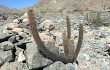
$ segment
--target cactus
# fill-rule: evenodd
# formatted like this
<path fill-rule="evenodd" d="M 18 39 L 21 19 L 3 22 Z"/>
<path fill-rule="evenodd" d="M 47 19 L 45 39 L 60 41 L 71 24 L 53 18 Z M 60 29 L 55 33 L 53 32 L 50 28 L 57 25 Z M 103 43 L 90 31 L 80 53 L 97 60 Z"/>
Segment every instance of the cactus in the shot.
<path fill-rule="evenodd" d="M 64 55 L 62 55 L 56 54 L 47 49 L 44 44 L 41 40 L 39 36 L 38 31 L 36 25 L 36 23 L 34 15 L 34 11 L 31 9 L 29 9 L 28 12 L 29 21 L 30 25 L 30 29 L 32 33 L 33 37 L 35 41 L 38 46 L 38 50 L 41 54 L 42 55 L 46 58 L 47 58 L 53 61 L 54 62 L 56 61 L 60 61 L 66 64 L 67 63 L 74 62 L 76 59 L 81 47 L 83 36 L 83 27 L 81 23 L 79 26 L 79 38 L 76 50 L 74 51 L 76 52 L 70 51 L 72 53 L 68 53 L 68 49 L 65 53 L 67 53 Z M 68 48 L 68 47 L 69 46 L 65 47 Z M 67 54 L 67 56 L 65 55 Z"/>

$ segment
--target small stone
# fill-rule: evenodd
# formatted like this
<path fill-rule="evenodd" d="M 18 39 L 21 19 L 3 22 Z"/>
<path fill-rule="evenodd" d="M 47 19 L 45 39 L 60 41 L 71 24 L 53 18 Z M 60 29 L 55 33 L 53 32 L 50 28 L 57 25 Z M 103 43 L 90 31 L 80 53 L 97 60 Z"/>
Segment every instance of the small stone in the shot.
<path fill-rule="evenodd" d="M 46 20 L 42 23 L 44 27 L 47 31 L 47 28 L 49 30 L 53 30 L 55 27 L 54 22 L 53 22 L 50 20 Z"/>
<path fill-rule="evenodd" d="M 2 46 L 0 48 L 6 51 L 11 50 L 12 50 L 14 46 L 12 42 L 6 41 L 4 42 L 2 42 Z"/>
<path fill-rule="evenodd" d="M 79 54 L 82 56 L 79 56 L 81 60 L 86 60 L 86 61 L 90 60 L 90 56 L 86 54 Z"/>
<path fill-rule="evenodd" d="M 0 35 L 0 42 L 3 42 L 8 40 L 12 35 L 13 34 L 4 34 L 6 33 Z"/>
<path fill-rule="evenodd" d="M 13 20 L 14 23 L 18 23 L 19 22 L 18 19 Z"/>
<path fill-rule="evenodd" d="M 11 63 L 7 62 L 5 63 L 1 66 L 0 70 L 29 70 L 26 64 L 25 63 L 21 63 L 14 61 L 16 62 L 9 62 Z"/>
<path fill-rule="evenodd" d="M 29 21 L 28 18 L 25 18 L 21 21 L 24 22 L 28 22 Z"/>
<path fill-rule="evenodd" d="M 11 24 L 7 24 L 5 28 L 8 30 L 11 30 L 18 27 L 19 25 L 15 23 L 9 23 Z"/>
<path fill-rule="evenodd" d="M 27 34 L 23 32 L 20 32 L 19 35 L 22 36 L 25 40 L 27 38 Z"/>
<path fill-rule="evenodd" d="M 96 64 L 97 59 L 95 58 L 91 58 L 91 62 L 92 64 Z"/>
<path fill-rule="evenodd" d="M 24 50 L 16 46 L 16 48 L 15 46 L 16 50 L 15 55 L 18 56 L 19 56 L 19 53 L 24 51 Z"/>
<path fill-rule="evenodd" d="M 12 42 L 12 43 L 16 42 L 16 36 L 13 36 L 9 38 L 8 41 Z"/>
<path fill-rule="evenodd" d="M 63 62 L 57 61 L 56 62 L 47 67 L 46 67 L 42 70 L 67 70 L 66 66 L 64 65 L 66 64 L 61 63 Z"/>
<path fill-rule="evenodd" d="M 15 28 L 11 31 L 14 32 L 15 32 L 19 34 L 19 33 L 25 31 L 21 28 Z"/>
<path fill-rule="evenodd" d="M 11 51 L 12 50 L 6 51 L 0 50 L 0 56 L 1 58 L 4 62 L 8 62 L 13 60 L 13 55 Z"/>
<path fill-rule="evenodd" d="M 71 63 L 70 63 L 66 64 L 66 66 L 67 70 L 78 70 L 77 65 L 74 64 L 74 65 Z"/>
<path fill-rule="evenodd" d="M 0 68 L 3 63 L 4 63 L 2 59 L 0 57 Z"/>
<path fill-rule="evenodd" d="M 22 53 L 24 52 L 20 52 L 18 56 L 18 60 L 16 61 L 21 62 L 22 62 L 26 60 L 26 58 L 24 54 Z"/>

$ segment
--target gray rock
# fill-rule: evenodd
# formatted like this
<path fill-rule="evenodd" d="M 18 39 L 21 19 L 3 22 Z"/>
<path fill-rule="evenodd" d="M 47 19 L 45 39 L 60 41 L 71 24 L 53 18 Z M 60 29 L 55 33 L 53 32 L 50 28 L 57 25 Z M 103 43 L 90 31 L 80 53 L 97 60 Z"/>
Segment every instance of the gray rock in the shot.
<path fill-rule="evenodd" d="M 55 26 L 53 21 L 49 20 L 45 20 L 44 22 L 40 24 L 38 28 L 40 31 L 45 30 L 51 31 L 51 30 L 55 29 Z"/>
<path fill-rule="evenodd" d="M 79 54 L 79 58 L 82 60 L 85 60 L 86 61 L 90 60 L 90 56 L 86 54 Z"/>
<path fill-rule="evenodd" d="M 58 61 L 54 63 L 49 66 L 44 68 L 43 70 L 79 70 L 77 69 L 76 69 L 75 65 L 74 65 L 71 63 L 66 64 L 66 65 L 59 61 Z"/>
<path fill-rule="evenodd" d="M 110 36 L 108 35 L 110 34 L 108 30 L 102 30 L 101 34 L 106 37 L 106 36 Z"/>
<path fill-rule="evenodd" d="M 25 40 L 20 40 L 20 41 L 14 44 L 16 46 L 25 50 L 26 50 L 26 45 L 27 43 L 31 43 L 31 41 Z"/>
<path fill-rule="evenodd" d="M 0 66 L 4 63 L 0 57 Z"/>
<path fill-rule="evenodd" d="M 99 39 L 101 35 L 101 31 L 100 30 L 96 30 L 94 31 L 95 39 Z"/>
<path fill-rule="evenodd" d="M 18 60 L 16 61 L 21 62 L 22 62 L 26 60 L 26 58 L 23 52 L 20 52 L 18 56 Z"/>
<path fill-rule="evenodd" d="M 16 36 L 13 36 L 9 38 L 8 41 L 12 42 L 12 43 L 16 42 Z"/>
<path fill-rule="evenodd" d="M 17 55 L 18 56 L 20 52 L 23 52 L 24 50 L 16 46 L 16 48 L 15 46 L 16 50 L 15 55 Z"/>
<path fill-rule="evenodd" d="M 67 70 L 65 64 L 61 63 L 63 62 L 58 61 L 45 68 L 42 70 Z"/>
<path fill-rule="evenodd" d="M 54 42 L 50 42 L 46 41 L 44 43 L 47 48 L 54 53 L 58 53 L 59 52 L 59 48 L 57 47 L 55 47 L 55 43 Z"/>
<path fill-rule="evenodd" d="M 9 70 L 8 66 L 9 64 L 9 62 L 4 63 L 1 67 L 0 70 Z"/>
<path fill-rule="evenodd" d="M 92 64 L 96 64 L 97 59 L 95 58 L 91 58 L 91 62 Z"/>
<path fill-rule="evenodd" d="M 102 49 L 106 47 L 106 44 L 102 42 L 100 42 L 96 43 L 96 45 L 94 47 L 94 49 Z"/>
<path fill-rule="evenodd" d="M 79 70 L 75 64 L 74 62 L 74 64 L 70 63 L 66 64 L 66 66 L 67 70 Z"/>
<path fill-rule="evenodd" d="M 0 50 L 0 55 L 1 59 L 5 62 L 8 62 L 13 60 L 13 56 L 11 50 L 7 51 Z"/>
<path fill-rule="evenodd" d="M 28 64 L 23 63 L 19 63 L 18 67 L 17 65 L 17 70 L 29 70 L 28 66 L 26 65 Z"/>
<path fill-rule="evenodd" d="M 12 50 L 14 46 L 12 42 L 6 41 L 4 42 L 2 42 L 2 44 L 0 48 L 6 51 L 11 50 Z"/>
<path fill-rule="evenodd" d="M 0 42 L 3 42 L 8 40 L 12 35 L 13 34 L 0 34 Z"/>
<path fill-rule="evenodd" d="M 42 67 L 48 65 L 52 63 L 52 61 L 43 57 L 44 56 L 40 55 L 39 51 L 38 53 L 37 45 L 33 43 L 29 43 L 27 44 L 26 45 L 26 55 L 27 61 L 29 68 L 30 69 Z"/>
<path fill-rule="evenodd" d="M 13 62 L 9 62 L 11 63 L 7 62 L 1 66 L 0 70 L 29 70 L 26 64 L 25 63 Z"/>

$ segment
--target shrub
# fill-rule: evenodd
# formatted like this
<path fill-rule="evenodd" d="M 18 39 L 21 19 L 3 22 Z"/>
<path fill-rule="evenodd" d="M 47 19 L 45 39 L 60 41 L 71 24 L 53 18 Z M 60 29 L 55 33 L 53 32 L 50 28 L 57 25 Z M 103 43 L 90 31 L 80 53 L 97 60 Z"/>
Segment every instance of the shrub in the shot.
<path fill-rule="evenodd" d="M 87 11 L 84 16 L 86 18 L 84 19 L 88 21 L 88 23 L 90 23 L 94 24 L 98 27 L 101 26 L 105 25 L 104 24 L 101 18 L 101 12 L 88 11 Z"/>

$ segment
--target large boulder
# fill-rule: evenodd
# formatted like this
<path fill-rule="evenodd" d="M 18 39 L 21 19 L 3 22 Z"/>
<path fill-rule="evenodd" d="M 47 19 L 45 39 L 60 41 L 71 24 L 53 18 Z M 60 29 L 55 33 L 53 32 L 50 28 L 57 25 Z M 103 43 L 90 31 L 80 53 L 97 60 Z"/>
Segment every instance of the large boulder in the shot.
<path fill-rule="evenodd" d="M 36 44 L 34 43 L 27 43 L 26 46 L 26 54 L 27 62 L 29 66 L 30 69 L 43 67 L 44 66 L 48 65 L 52 63 L 52 61 L 48 59 L 43 57 L 39 52 Z M 59 50 L 57 46 L 56 48 L 54 42 L 51 42 L 45 41 L 44 44 L 47 48 L 48 49 L 53 52 L 58 54 Z"/>
<path fill-rule="evenodd" d="M 35 43 L 30 43 L 26 44 L 27 49 L 26 47 L 26 55 L 27 61 L 29 68 L 29 69 L 38 68 L 48 65 L 52 63 L 52 61 L 43 57 L 38 51 L 37 46 Z"/>

